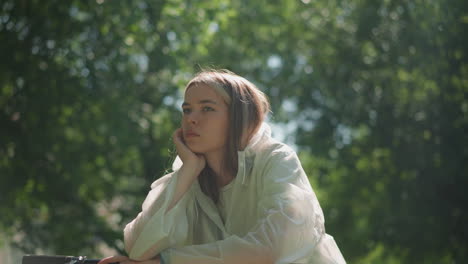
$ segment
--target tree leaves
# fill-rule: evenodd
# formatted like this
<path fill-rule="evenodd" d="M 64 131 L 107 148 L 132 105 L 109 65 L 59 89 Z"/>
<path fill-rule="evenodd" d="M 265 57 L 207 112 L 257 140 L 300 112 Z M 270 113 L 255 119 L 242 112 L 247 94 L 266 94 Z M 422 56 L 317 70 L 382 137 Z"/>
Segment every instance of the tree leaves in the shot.
<path fill-rule="evenodd" d="M 168 139 L 178 124 L 181 90 L 192 75 L 202 67 L 225 67 L 253 81 L 270 96 L 273 107 L 272 121 L 297 127 L 295 144 L 326 214 L 328 232 L 335 237 L 349 263 L 411 263 L 460 263 L 466 256 L 468 231 L 464 223 L 468 220 L 464 188 L 467 184 L 467 75 L 466 4 L 462 1 L 331 1 L 170 1 L 74 1 L 70 2 L 4 1 L 0 7 L 0 44 L 3 50 L 0 71 L 0 227 L 19 245 L 29 253 L 41 250 L 58 254 L 97 254 L 101 242 L 122 251 L 121 229 L 137 212 L 149 185 L 169 168 L 173 148 Z"/>

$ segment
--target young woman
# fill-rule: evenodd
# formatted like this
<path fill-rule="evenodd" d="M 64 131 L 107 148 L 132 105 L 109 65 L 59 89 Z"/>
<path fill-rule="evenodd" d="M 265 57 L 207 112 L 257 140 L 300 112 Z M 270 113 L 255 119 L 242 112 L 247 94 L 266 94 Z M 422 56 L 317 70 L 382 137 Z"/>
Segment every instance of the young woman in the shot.
<path fill-rule="evenodd" d="M 269 104 L 264 94 L 249 81 L 228 71 L 203 71 L 189 82 L 186 88 L 183 109 L 182 127 L 174 132 L 173 139 L 178 153 L 173 172 L 155 181 L 142 207 L 142 211 L 124 230 L 125 248 L 129 256 L 110 257 L 102 260 L 101 264 L 119 261 L 123 263 L 206 264 L 231 263 L 345 263 L 343 258 L 333 238 L 325 233 L 323 212 L 295 152 L 289 147 L 271 138 L 270 127 L 263 122 L 269 110 Z"/>

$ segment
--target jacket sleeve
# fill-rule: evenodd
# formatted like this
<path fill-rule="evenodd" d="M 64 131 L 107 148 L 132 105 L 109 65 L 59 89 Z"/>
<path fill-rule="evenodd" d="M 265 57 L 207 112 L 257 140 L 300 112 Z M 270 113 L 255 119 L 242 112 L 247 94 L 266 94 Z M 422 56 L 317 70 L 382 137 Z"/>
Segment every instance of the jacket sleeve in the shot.
<path fill-rule="evenodd" d="M 308 263 L 308 258 L 325 235 L 323 214 L 315 195 L 296 155 L 292 150 L 273 153 L 262 176 L 263 181 L 259 207 L 257 224 L 243 237 L 233 235 L 223 240 L 207 244 L 172 248 L 162 252 L 164 263 L 169 264 L 201 263 L 206 264 L 229 263 Z M 342 263 L 330 261 L 325 263 Z"/>
<path fill-rule="evenodd" d="M 193 199 L 193 193 L 189 190 L 170 211 L 166 211 L 172 199 L 177 181 L 177 171 L 159 179 L 151 185 L 151 190 L 142 205 L 142 210 L 134 220 L 125 226 L 124 233 L 124 239 L 125 249 L 131 259 L 140 260 L 150 259 L 158 254 L 163 250 L 167 248 L 183 244 L 187 238 L 188 229 L 187 208 Z"/>

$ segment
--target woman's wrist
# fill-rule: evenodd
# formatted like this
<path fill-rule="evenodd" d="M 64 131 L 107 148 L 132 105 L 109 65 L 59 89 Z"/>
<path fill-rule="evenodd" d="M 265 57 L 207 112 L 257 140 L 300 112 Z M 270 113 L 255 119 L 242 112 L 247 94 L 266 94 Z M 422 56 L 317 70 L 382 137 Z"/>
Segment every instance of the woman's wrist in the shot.
<path fill-rule="evenodd" d="M 197 178 L 199 174 L 200 174 L 204 167 L 201 167 L 200 164 L 195 163 L 197 162 L 184 162 L 182 166 L 180 168 L 180 173 L 181 173 L 188 176 L 188 177 L 193 179 Z"/>

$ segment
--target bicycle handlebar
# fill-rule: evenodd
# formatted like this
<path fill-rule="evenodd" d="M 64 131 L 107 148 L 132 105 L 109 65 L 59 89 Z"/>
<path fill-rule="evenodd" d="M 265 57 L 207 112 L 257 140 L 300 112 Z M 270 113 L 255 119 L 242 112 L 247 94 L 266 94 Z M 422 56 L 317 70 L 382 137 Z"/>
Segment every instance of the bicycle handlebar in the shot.
<path fill-rule="evenodd" d="M 101 260 L 99 259 L 89 259 L 88 260 L 86 256 L 57 256 L 37 255 L 25 255 L 22 259 L 22 264 L 96 264 Z M 120 264 L 118 263 L 110 263 L 113 264 Z"/>

